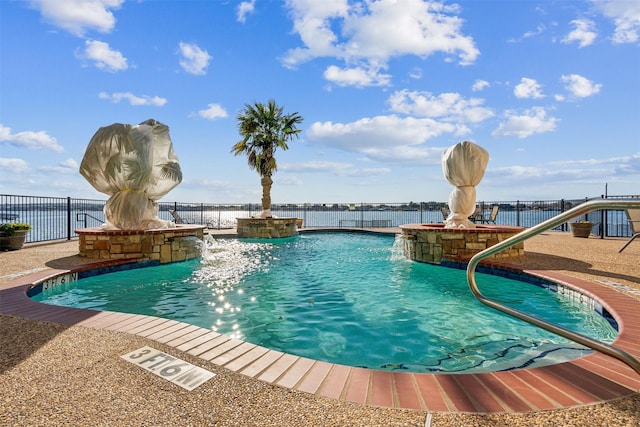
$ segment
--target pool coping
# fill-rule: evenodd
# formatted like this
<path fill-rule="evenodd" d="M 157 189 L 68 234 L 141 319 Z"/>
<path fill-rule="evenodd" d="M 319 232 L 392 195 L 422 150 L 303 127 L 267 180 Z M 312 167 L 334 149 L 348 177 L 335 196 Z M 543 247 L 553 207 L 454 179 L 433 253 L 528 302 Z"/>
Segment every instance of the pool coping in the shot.
<path fill-rule="evenodd" d="M 148 338 L 240 374 L 275 385 L 319 396 L 374 406 L 440 412 L 517 413 L 566 408 L 601 403 L 625 397 L 640 392 L 640 376 L 623 363 L 606 355 L 595 353 L 571 361 L 549 366 L 501 372 L 465 374 L 415 373 L 375 370 L 334 364 L 291 355 L 252 344 L 186 323 L 150 316 L 52 306 L 33 301 L 26 294 L 33 285 L 64 275 L 99 268 L 118 268 L 136 260 L 93 262 L 67 269 L 50 269 L 33 273 L 0 285 L 0 313 L 35 320 L 128 333 Z M 620 332 L 612 344 L 636 357 L 640 357 L 640 314 L 637 300 L 607 286 L 556 272 L 524 268 L 503 262 L 482 262 L 485 267 L 528 274 L 576 290 L 600 303 L 617 321 Z"/>

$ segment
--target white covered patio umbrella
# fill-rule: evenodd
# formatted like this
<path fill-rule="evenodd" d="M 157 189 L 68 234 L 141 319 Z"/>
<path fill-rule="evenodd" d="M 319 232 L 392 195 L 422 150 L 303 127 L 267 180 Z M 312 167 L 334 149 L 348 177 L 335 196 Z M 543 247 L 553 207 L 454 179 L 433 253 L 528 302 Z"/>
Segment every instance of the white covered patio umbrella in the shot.
<path fill-rule="evenodd" d="M 445 228 L 475 228 L 475 224 L 467 218 L 475 212 L 476 192 L 475 187 L 479 184 L 484 174 L 489 158 L 489 153 L 481 147 L 469 141 L 464 141 L 451 147 L 444 152 L 442 158 L 442 167 L 445 178 L 455 187 L 449 197 L 449 205 L 450 213 L 445 222 Z"/>
<path fill-rule="evenodd" d="M 154 120 L 150 119 L 137 125 L 122 124 L 118 123 L 99 129 L 90 141 L 80 166 L 80 172 L 95 189 L 110 196 L 105 205 L 104 212 L 106 221 L 102 229 L 142 230 L 171 227 L 174 223 L 157 218 L 158 206 L 157 201 L 182 181 L 182 172 L 170 138 L 168 126 Z"/>

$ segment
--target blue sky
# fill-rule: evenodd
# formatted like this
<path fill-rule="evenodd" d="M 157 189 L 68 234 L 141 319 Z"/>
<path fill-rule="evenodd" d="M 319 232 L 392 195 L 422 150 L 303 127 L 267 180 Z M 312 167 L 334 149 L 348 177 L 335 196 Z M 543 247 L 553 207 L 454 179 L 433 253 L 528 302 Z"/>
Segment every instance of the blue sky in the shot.
<path fill-rule="evenodd" d="M 272 197 L 274 203 L 329 203 L 446 201 L 452 188 L 442 175 L 441 154 L 447 147 L 468 139 L 491 153 L 485 176 L 477 188 L 478 200 L 529 200 L 570 199 L 603 194 L 607 183 L 609 194 L 640 194 L 640 2 L 635 0 L 535 1 L 307 0 L 201 1 L 113 0 L 0 0 L 0 193 L 106 199 L 79 174 L 78 168 L 91 137 L 101 127 L 116 123 L 136 124 L 151 118 L 167 124 L 185 178 L 163 201 L 223 203 L 228 202 L 260 202 L 259 175 L 247 166 L 246 159 L 229 153 L 239 139 L 236 116 L 246 103 L 275 101 L 286 110 L 303 115 L 300 138 L 290 143 L 288 151 L 278 152 Z"/>

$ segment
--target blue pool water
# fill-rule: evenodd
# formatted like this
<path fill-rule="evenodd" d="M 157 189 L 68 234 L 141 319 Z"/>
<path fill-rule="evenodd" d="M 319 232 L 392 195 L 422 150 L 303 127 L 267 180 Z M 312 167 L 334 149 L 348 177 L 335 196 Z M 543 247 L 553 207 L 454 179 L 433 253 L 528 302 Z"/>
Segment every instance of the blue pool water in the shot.
<path fill-rule="evenodd" d="M 545 365 L 574 358 L 590 352 L 581 346 L 487 308 L 475 300 L 468 288 L 464 270 L 419 263 L 405 259 L 394 243 L 394 237 L 370 234 L 332 233 L 309 233 L 294 238 L 269 241 L 262 240 L 210 239 L 201 260 L 131 270 L 95 276 L 46 290 L 34 296 L 35 300 L 50 304 L 151 315 L 183 321 L 270 348 L 305 357 L 353 366 L 417 372 L 484 372 Z M 616 332 L 605 319 L 587 307 L 541 287 L 488 274 L 477 274 L 477 282 L 484 293 L 522 311 L 539 316 L 573 330 L 607 342 L 613 341 Z"/>

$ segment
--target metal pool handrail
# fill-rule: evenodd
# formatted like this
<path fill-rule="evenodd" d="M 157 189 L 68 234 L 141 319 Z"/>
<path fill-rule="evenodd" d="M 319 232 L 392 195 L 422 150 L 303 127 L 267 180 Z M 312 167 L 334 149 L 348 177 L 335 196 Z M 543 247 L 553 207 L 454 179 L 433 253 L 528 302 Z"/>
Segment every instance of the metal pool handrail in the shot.
<path fill-rule="evenodd" d="M 621 200 L 617 201 L 605 199 L 586 202 L 539 224 L 523 231 L 497 244 L 478 253 L 471 258 L 467 267 L 467 280 L 470 288 L 475 297 L 483 304 L 551 332 L 622 361 L 640 374 L 640 361 L 626 352 L 618 348 L 564 328 L 557 325 L 522 312 L 485 297 L 480 291 L 475 280 L 475 270 L 480 261 L 503 250 L 543 232 L 554 228 L 573 218 L 580 216 L 594 210 L 607 209 L 640 209 L 640 201 Z"/>

